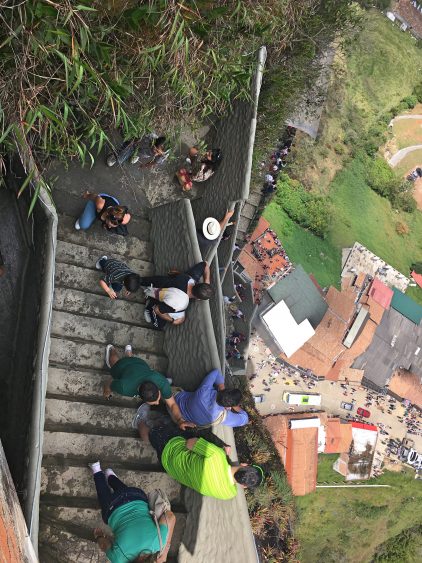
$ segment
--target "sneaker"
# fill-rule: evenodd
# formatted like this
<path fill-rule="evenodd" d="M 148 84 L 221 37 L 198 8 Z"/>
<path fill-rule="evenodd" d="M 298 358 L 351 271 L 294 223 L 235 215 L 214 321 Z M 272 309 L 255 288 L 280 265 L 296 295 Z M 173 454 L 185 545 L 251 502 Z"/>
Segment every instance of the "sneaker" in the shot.
<path fill-rule="evenodd" d="M 125 355 L 129 357 L 132 356 L 132 346 L 129 344 L 128 343 L 125 347 Z"/>
<path fill-rule="evenodd" d="M 137 155 L 133 155 L 130 160 L 131 165 L 132 164 L 136 164 L 139 160 L 140 157 Z"/>
<path fill-rule="evenodd" d="M 111 369 L 110 361 L 109 359 L 111 351 L 114 347 L 113 345 L 109 344 L 106 346 L 105 357 L 105 362 L 107 367 Z"/>
<path fill-rule="evenodd" d="M 152 323 L 152 319 L 150 311 L 147 309 L 145 309 L 144 312 L 144 318 L 147 323 Z"/>
<path fill-rule="evenodd" d="M 140 422 L 144 422 L 146 423 L 149 416 L 150 410 L 150 405 L 146 403 L 143 403 L 137 410 L 135 417 L 133 418 L 132 425 L 133 430 L 137 430 L 140 423 Z"/>
<path fill-rule="evenodd" d="M 101 467 L 99 459 L 98 461 L 91 463 L 88 464 L 88 466 L 92 471 L 93 475 L 94 474 L 101 471 Z"/>
<path fill-rule="evenodd" d="M 107 165 L 110 167 L 114 166 L 116 164 L 117 160 L 116 156 L 113 154 L 111 154 L 107 159 Z"/>
<path fill-rule="evenodd" d="M 108 258 L 108 257 L 104 255 L 105 256 L 103 256 L 97 261 L 95 265 L 96 269 L 101 270 L 102 270 L 102 268 L 100 264 L 101 261 L 105 259 L 106 261 Z"/>
<path fill-rule="evenodd" d="M 168 377 L 166 378 L 169 384 L 172 385 L 173 381 L 173 379 Z"/>
<path fill-rule="evenodd" d="M 74 227 L 76 230 L 80 230 L 81 229 L 79 221 L 79 218 L 75 223 Z"/>
<path fill-rule="evenodd" d="M 117 476 L 114 471 L 110 468 L 107 468 L 104 472 L 104 473 L 107 481 L 108 479 L 111 475 L 112 475 L 116 476 L 117 478 Z"/>

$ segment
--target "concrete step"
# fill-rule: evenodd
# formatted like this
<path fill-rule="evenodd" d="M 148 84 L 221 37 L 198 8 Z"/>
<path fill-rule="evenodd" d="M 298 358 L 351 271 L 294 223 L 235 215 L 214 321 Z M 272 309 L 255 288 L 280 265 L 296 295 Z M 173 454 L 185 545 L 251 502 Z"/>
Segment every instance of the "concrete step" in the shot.
<path fill-rule="evenodd" d="M 151 327 L 144 319 L 144 305 L 139 303 L 124 299 L 111 300 L 107 295 L 98 295 L 77 290 L 59 287 L 55 289 L 53 306 L 56 311 L 63 311 L 71 313 L 79 313 L 83 315 L 100 319 L 112 320 L 144 327 Z"/>
<path fill-rule="evenodd" d="M 75 432 L 98 434 L 106 434 L 118 436 L 137 436 L 136 431 L 132 429 L 131 424 L 136 411 L 135 407 L 127 407 L 96 404 L 52 398 L 46 398 L 45 423 L 45 428 L 49 430 L 53 430 L 61 429 L 67 432 L 71 430 Z"/>
<path fill-rule="evenodd" d="M 50 357 L 50 365 L 62 366 L 79 369 L 100 370 L 107 374 L 109 371 L 104 362 L 105 352 L 105 346 L 97 344 L 77 342 L 72 340 L 52 336 L 51 340 Z M 166 371 L 168 362 L 166 358 L 158 352 L 158 354 L 142 352 L 134 346 L 133 354 L 143 359 L 154 369 L 164 374 Z M 123 354 L 123 347 L 117 350 L 121 357 Z"/>
<path fill-rule="evenodd" d="M 251 204 L 252 205 L 257 207 L 261 201 L 262 195 L 259 191 L 255 191 L 257 192 L 250 192 L 248 198 L 247 202 Z"/>
<path fill-rule="evenodd" d="M 143 442 L 138 438 L 109 436 L 68 432 L 52 432 L 45 430 L 44 435 L 43 455 L 44 455 L 43 465 L 58 464 L 83 464 L 95 461 L 99 459 L 103 462 L 105 467 L 114 464 L 121 464 L 135 468 L 143 466 L 158 466 L 158 461 L 155 451 L 152 446 Z"/>
<path fill-rule="evenodd" d="M 250 219 L 247 217 L 243 215 L 241 215 L 239 219 L 238 225 L 238 229 L 243 232 L 247 232 L 250 223 Z"/>
<path fill-rule="evenodd" d="M 106 558 L 100 551 L 92 538 L 93 528 L 100 527 L 107 532 L 111 531 L 102 521 L 99 509 L 92 509 L 65 507 L 59 507 L 44 507 L 41 514 L 40 537 L 40 561 L 46 562 L 69 561 L 88 563 L 105 562 Z M 176 524 L 169 553 L 170 558 L 176 557 L 183 535 L 186 522 L 186 515 L 182 513 L 176 513 Z M 75 559 L 74 555 L 79 555 L 79 549 L 82 556 Z"/>
<path fill-rule="evenodd" d="M 100 286 L 99 283 L 102 277 L 102 273 L 97 270 L 91 270 L 84 267 L 60 263 L 56 263 L 55 274 L 55 287 L 62 287 L 108 297 Z M 144 294 L 141 288 L 136 292 L 127 298 L 123 297 L 118 297 L 118 302 L 124 301 L 141 303 L 145 302 Z"/>
<path fill-rule="evenodd" d="M 48 504 L 54 504 L 54 496 L 60 504 L 66 504 L 66 502 L 60 503 L 60 498 L 67 499 L 76 498 L 93 499 L 95 503 L 90 503 L 93 507 L 97 506 L 96 500 L 97 498 L 95 486 L 91 471 L 88 467 L 69 466 L 65 467 L 52 465 L 47 467 L 42 467 L 41 486 L 41 497 L 43 501 Z M 114 469 L 118 477 L 127 485 L 143 489 L 147 493 L 157 488 L 162 489 L 168 496 L 172 503 L 181 504 L 181 485 L 175 481 L 164 472 L 146 472 L 133 470 L 121 469 Z M 104 470 L 107 466 L 102 464 Z"/>
<path fill-rule="evenodd" d="M 100 252 L 111 256 L 114 252 L 118 255 L 151 261 L 152 255 L 152 247 L 149 241 L 149 222 L 145 221 L 145 240 L 129 235 L 125 237 L 108 233 L 103 230 L 99 224 L 95 224 L 88 231 L 74 230 L 75 219 L 65 216 L 60 216 L 58 224 L 58 239 L 90 248 L 96 249 Z"/>
<path fill-rule="evenodd" d="M 95 265 L 97 261 L 104 253 L 94 249 L 65 241 L 58 240 L 56 250 L 56 262 L 82 266 L 95 270 Z M 122 256 L 114 253 L 107 257 L 116 259 L 126 263 L 132 270 L 142 276 L 153 275 L 154 271 L 153 264 L 149 261 Z"/>
<path fill-rule="evenodd" d="M 68 337 L 88 342 L 94 342 L 102 344 L 112 343 L 118 347 L 123 347 L 127 344 L 132 344 L 133 347 L 147 352 L 160 352 L 163 348 L 163 333 L 152 329 L 128 325 L 115 321 L 108 321 L 101 319 L 64 312 L 56 312 L 53 316 L 51 332 L 53 336 L 64 338 Z"/>
<path fill-rule="evenodd" d="M 76 398 L 81 400 L 96 401 L 101 402 L 105 401 L 102 394 L 103 385 L 107 378 L 107 374 L 101 372 L 72 370 L 71 368 L 64 368 L 50 367 L 48 371 L 47 396 L 50 397 Z M 139 399 L 116 395 L 106 403 L 110 405 L 121 405 L 134 408 L 139 404 Z"/>
<path fill-rule="evenodd" d="M 245 203 L 241 211 L 241 215 L 251 219 L 253 218 L 256 212 L 256 206 L 255 206 L 248 202 L 245 202 Z"/>
<path fill-rule="evenodd" d="M 59 561 L 62 563 L 106 563 L 107 559 L 104 553 L 100 551 L 96 543 L 93 539 L 83 538 L 75 534 L 63 529 L 62 525 L 42 519 L 40 522 L 39 537 L 39 560 L 45 563 L 56 563 Z"/>

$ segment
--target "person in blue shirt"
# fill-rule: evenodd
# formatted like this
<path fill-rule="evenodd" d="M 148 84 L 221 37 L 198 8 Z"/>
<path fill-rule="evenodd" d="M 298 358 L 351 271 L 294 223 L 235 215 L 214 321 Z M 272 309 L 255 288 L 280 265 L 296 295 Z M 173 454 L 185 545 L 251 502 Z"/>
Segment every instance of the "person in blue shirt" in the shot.
<path fill-rule="evenodd" d="M 240 406 L 242 395 L 240 389 L 225 389 L 224 378 L 220 371 L 216 369 L 212 371 L 206 376 L 197 390 L 193 392 L 185 391 L 178 392 L 174 397 L 184 420 L 195 423 L 197 426 L 204 427 L 214 424 L 223 424 L 227 426 L 236 427 L 242 426 L 248 423 L 248 415 Z"/>

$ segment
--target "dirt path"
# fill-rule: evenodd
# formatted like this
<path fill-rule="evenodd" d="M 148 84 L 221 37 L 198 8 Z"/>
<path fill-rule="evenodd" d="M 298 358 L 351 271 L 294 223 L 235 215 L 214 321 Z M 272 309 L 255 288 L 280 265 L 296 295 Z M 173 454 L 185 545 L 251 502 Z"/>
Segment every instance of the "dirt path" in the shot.
<path fill-rule="evenodd" d="M 408 154 L 416 150 L 422 149 L 422 144 L 411 146 L 400 150 L 395 154 L 393 156 L 388 162 L 390 166 L 394 167 Z"/>

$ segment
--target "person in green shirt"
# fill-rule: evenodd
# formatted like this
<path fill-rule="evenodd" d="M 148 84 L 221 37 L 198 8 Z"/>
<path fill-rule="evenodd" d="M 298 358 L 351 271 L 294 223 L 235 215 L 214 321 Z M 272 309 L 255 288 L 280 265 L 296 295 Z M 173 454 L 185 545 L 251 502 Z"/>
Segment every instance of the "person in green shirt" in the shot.
<path fill-rule="evenodd" d="M 94 536 L 101 550 L 105 552 L 108 559 L 113 563 L 120 563 L 148 561 L 162 563 L 166 561 L 176 520 L 174 514 L 170 511 L 165 512 L 158 521 L 158 526 L 149 511 L 148 498 L 143 490 L 135 487 L 129 487 L 122 482 L 111 469 L 107 469 L 103 472 L 99 461 L 90 464 L 93 475 L 103 520 L 112 530 L 113 536 L 109 536 L 100 528 L 94 529 Z"/>
<path fill-rule="evenodd" d="M 112 392 L 131 397 L 139 397 L 143 402 L 149 405 L 158 405 L 162 398 L 165 403 L 172 419 L 182 430 L 196 425 L 185 421 L 182 416 L 179 408 L 173 396 L 169 380 L 162 374 L 152 369 L 144 360 L 133 356 L 132 347 L 128 344 L 125 349 L 125 356 L 120 358 L 114 346 L 110 344 L 106 348 L 106 352 L 105 361 L 111 372 L 111 378 L 104 384 L 103 395 L 107 400 L 112 396 Z"/>
<path fill-rule="evenodd" d="M 263 482 L 263 471 L 260 466 L 252 465 L 231 463 L 227 456 L 230 451 L 229 447 L 209 430 L 191 431 L 193 430 L 181 431 L 171 423 L 165 426 L 152 428 L 149 432 L 149 441 L 156 451 L 159 459 L 166 472 L 177 481 L 195 490 L 203 495 L 225 500 L 231 499 L 237 495 L 237 484 L 245 488 L 255 488 Z M 143 420 L 140 425 L 145 424 Z M 206 435 L 207 439 L 201 437 Z"/>

